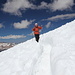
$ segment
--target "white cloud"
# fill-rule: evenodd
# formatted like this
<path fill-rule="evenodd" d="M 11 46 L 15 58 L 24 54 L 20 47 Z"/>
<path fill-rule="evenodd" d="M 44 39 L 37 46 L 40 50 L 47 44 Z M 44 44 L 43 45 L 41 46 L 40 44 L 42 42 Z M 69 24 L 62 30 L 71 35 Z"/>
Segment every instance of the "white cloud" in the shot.
<path fill-rule="evenodd" d="M 37 9 L 37 10 L 42 9 L 47 9 L 51 10 L 52 8 L 52 11 L 61 10 L 71 9 L 71 8 L 74 4 L 74 0 L 64 0 L 66 1 L 60 0 L 54 0 L 53 3 L 49 3 L 45 2 L 44 1 L 39 4 L 41 5 L 35 5 L 31 2 L 30 2 L 27 0 L 7 0 L 7 2 L 2 6 L 4 6 L 2 10 L 5 12 L 16 15 L 22 15 L 21 10 L 25 10 L 25 11 L 29 8 L 34 10 Z"/>
<path fill-rule="evenodd" d="M 4 4 L 4 8 L 2 9 L 5 13 L 6 12 L 17 15 L 21 15 L 21 11 L 19 10 L 27 10 L 25 9 L 30 8 L 34 6 L 34 5 L 27 0 L 6 0 L 8 1 Z"/>
<path fill-rule="evenodd" d="M 43 1 L 44 2 L 40 2 L 42 3 L 38 6 L 36 6 L 36 9 L 48 9 L 49 5 L 49 4 Z"/>
<path fill-rule="evenodd" d="M 22 20 L 20 24 L 20 22 L 16 23 L 13 24 L 14 28 L 19 29 L 27 28 L 33 21 L 34 23 L 34 20 L 29 20 L 31 21 L 26 20 Z"/>
<path fill-rule="evenodd" d="M 1 24 L 0 24 L 0 28 L 5 27 Z"/>
<path fill-rule="evenodd" d="M 51 24 L 51 22 L 48 22 L 46 26 L 46 28 L 49 28 Z"/>
<path fill-rule="evenodd" d="M 40 3 L 41 4 L 37 6 L 27 0 L 20 0 L 22 1 L 18 0 L 7 0 L 7 2 L 3 5 L 4 7 L 2 10 L 5 12 L 16 15 L 21 15 L 22 14 L 20 10 L 27 10 L 29 8 L 34 10 L 35 9 L 39 9 L 37 10 L 41 9 L 45 9 L 49 8 L 50 4 L 49 4 L 45 2 L 44 1 Z"/>
<path fill-rule="evenodd" d="M 27 35 L 34 36 L 34 32 L 32 32 L 29 34 Z"/>
<path fill-rule="evenodd" d="M 21 38 L 25 38 L 27 36 L 21 35 L 10 35 L 6 36 L 0 36 L 0 39 L 16 39 Z"/>
<path fill-rule="evenodd" d="M 52 21 L 56 20 L 58 20 L 62 19 L 60 20 L 66 19 L 75 18 L 75 13 L 71 14 L 63 14 L 65 15 L 61 14 L 63 15 L 58 15 L 45 19 L 44 19 L 41 21 L 48 20 Z"/>
<path fill-rule="evenodd" d="M 66 1 L 62 0 L 54 0 L 54 1 L 51 5 L 51 9 L 54 11 L 59 10 L 63 11 L 61 10 L 71 9 L 71 8 L 74 4 L 74 0 L 64 0 Z"/>

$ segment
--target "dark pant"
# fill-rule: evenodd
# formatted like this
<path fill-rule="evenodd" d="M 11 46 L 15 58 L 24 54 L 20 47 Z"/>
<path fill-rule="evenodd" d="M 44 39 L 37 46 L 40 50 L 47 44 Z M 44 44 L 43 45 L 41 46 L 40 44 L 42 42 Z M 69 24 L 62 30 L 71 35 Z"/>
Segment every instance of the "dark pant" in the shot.
<path fill-rule="evenodd" d="M 35 38 L 38 43 L 39 41 L 39 34 L 35 34 Z"/>

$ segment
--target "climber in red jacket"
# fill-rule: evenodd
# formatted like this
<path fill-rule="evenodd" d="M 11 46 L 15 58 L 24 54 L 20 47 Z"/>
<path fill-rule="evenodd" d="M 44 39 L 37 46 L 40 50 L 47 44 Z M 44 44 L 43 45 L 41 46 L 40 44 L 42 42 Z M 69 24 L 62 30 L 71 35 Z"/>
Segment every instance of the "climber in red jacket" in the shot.
<path fill-rule="evenodd" d="M 40 34 L 39 30 L 43 28 L 40 26 L 39 27 L 37 23 L 35 23 L 35 27 L 31 30 L 34 31 L 35 38 L 38 43 L 39 41 L 39 34 Z"/>

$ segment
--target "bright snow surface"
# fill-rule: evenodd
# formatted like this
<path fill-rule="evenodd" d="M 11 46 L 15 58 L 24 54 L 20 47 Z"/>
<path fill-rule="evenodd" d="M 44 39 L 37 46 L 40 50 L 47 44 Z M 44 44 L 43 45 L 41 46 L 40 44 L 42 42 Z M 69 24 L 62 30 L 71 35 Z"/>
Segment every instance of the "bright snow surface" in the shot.
<path fill-rule="evenodd" d="M 47 33 L 43 34 L 40 36 L 40 40 L 39 43 L 36 42 L 34 38 L 23 43 L 19 44 L 16 46 L 14 46 L 14 47 L 0 53 L 0 75 L 75 75 L 75 20 L 62 26 L 54 30 Z"/>

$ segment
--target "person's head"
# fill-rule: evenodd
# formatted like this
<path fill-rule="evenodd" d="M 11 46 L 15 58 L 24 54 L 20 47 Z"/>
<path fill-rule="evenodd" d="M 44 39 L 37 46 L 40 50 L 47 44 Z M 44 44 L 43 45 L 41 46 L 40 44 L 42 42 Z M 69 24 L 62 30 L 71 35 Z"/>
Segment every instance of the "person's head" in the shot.
<path fill-rule="evenodd" d="M 39 26 L 38 25 L 38 23 L 35 23 L 35 27 Z"/>

